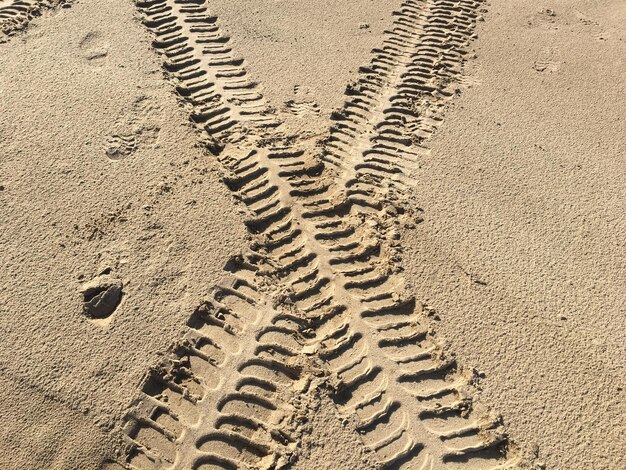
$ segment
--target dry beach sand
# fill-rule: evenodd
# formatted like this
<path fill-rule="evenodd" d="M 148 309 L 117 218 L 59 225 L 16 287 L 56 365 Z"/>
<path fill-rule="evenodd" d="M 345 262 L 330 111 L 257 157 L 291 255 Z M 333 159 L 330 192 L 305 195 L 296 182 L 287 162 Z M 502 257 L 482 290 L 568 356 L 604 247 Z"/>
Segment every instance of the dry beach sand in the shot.
<path fill-rule="evenodd" d="M 325 468 L 487 469 L 491 468 L 626 469 L 626 294 L 626 4 L 620 1 L 489 2 L 425 0 L 361 0 L 306 2 L 287 0 L 95 0 L 66 1 L 0 0 L 0 445 L 2 469 Z"/>

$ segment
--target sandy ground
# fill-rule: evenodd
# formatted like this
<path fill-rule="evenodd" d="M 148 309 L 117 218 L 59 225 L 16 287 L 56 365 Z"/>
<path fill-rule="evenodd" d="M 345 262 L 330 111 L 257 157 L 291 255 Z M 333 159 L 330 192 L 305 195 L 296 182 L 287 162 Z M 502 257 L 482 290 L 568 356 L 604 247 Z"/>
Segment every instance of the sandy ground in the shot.
<path fill-rule="evenodd" d="M 230 257 L 246 251 L 255 234 L 245 230 L 245 208 L 233 198 L 223 181 L 224 168 L 204 147 L 207 137 L 188 122 L 190 106 L 177 99 L 171 80 L 165 80 L 149 31 L 139 21 L 131 1 L 97 0 L 46 11 L 23 32 L 0 44 L 0 308 L 0 383 L 0 455 L 4 468 L 99 468 L 104 460 L 124 466 L 124 421 L 147 371 L 163 359 L 169 346 L 179 340 L 190 315 L 225 274 L 223 268 Z M 486 5 L 458 85 L 461 95 L 445 105 L 437 134 L 426 143 L 431 152 L 411 169 L 410 204 L 423 222 L 400 226 L 404 275 L 410 292 L 436 313 L 433 329 L 466 370 L 476 369 L 480 390 L 472 392 L 476 409 L 485 406 L 502 415 L 512 442 L 541 468 L 624 468 L 625 319 L 623 287 L 626 281 L 625 154 L 626 7 L 619 0 L 556 2 L 497 3 Z M 346 84 L 357 81 L 357 69 L 369 63 L 372 49 L 380 46 L 401 2 L 363 1 L 301 3 L 246 0 L 235 4 L 220 0 L 208 3 L 270 105 L 285 123 L 279 128 L 313 148 L 326 134 L 331 113 L 344 104 Z M 380 459 L 353 417 L 349 418 L 326 384 L 300 412 L 295 428 L 298 441 L 290 469 L 378 468 Z M 95 320 L 84 314 L 81 286 L 103 277 L 122 286 L 122 301 L 110 317 Z M 480 464 L 450 468 L 489 468 Z"/>
<path fill-rule="evenodd" d="M 168 346 L 205 290 L 219 279 L 226 258 L 237 253 L 243 242 L 243 225 L 232 200 L 216 188 L 220 187 L 216 168 L 197 145 L 195 135 L 162 77 L 157 59 L 149 54 L 147 36 L 135 19 L 132 3 L 103 1 L 77 4 L 40 19 L 26 34 L 0 46 L 0 151 L 2 284 L 0 293 L 2 342 L 0 358 L 2 381 L 2 459 L 4 468 L 94 468 L 114 441 L 107 432 L 126 407 L 146 370 Z M 108 266 L 123 283 L 123 301 L 109 325 L 100 326 L 83 315 L 80 287 Z M 135 135 L 138 142 L 129 157 L 113 161 L 106 153 L 117 135 Z"/>
<path fill-rule="evenodd" d="M 474 85 L 457 101 L 431 145 L 432 157 L 416 174 L 415 202 L 424 209 L 424 222 L 407 235 L 409 271 L 418 296 L 440 312 L 440 333 L 452 343 L 451 350 L 486 374 L 483 398 L 501 411 L 517 441 L 536 444 L 549 468 L 621 468 L 626 466 L 624 440 L 626 408 L 625 332 L 626 236 L 626 125 L 624 89 L 626 85 L 626 8 L 622 2 L 557 2 L 491 5 L 474 46 L 478 57 L 466 71 Z"/>

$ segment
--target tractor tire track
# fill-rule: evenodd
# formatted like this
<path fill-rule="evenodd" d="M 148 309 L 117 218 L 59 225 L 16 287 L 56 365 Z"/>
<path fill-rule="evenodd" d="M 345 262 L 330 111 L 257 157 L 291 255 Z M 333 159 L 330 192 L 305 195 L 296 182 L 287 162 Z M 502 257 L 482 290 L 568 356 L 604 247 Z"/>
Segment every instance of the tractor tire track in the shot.
<path fill-rule="evenodd" d="M 153 0 L 136 2 L 147 26 L 155 35 L 154 46 L 165 56 L 165 68 L 191 112 L 191 117 L 210 137 L 209 147 L 224 169 L 226 185 L 250 213 L 246 224 L 252 239 L 248 258 L 254 261 L 238 285 L 245 286 L 247 306 L 233 318 L 247 318 L 242 329 L 223 343 L 214 338 L 236 330 L 228 323 L 188 336 L 182 348 L 176 347 L 168 363 L 151 373 L 143 384 L 138 410 L 127 417 L 125 431 L 130 444 L 121 465 L 125 468 L 271 468 L 293 449 L 293 440 L 278 436 L 270 423 L 292 423 L 294 409 L 284 406 L 297 391 L 306 389 L 312 361 L 320 356 L 331 375 L 337 408 L 344 414 L 356 416 L 363 443 L 378 455 L 382 466 L 390 468 L 509 468 L 519 462 L 498 418 L 472 404 L 473 377 L 448 356 L 435 338 L 417 300 L 405 294 L 399 265 L 401 250 L 397 242 L 404 195 L 404 168 L 424 154 L 421 144 L 439 121 L 447 83 L 441 67 L 452 77 L 461 65 L 463 48 L 470 36 L 478 2 L 406 1 L 396 16 L 394 28 L 356 88 L 348 89 L 349 99 L 331 134 L 321 159 L 274 128 L 280 124 L 244 71 L 242 61 L 234 56 L 203 0 Z M 240 376 L 246 365 L 268 351 L 279 355 L 265 369 L 282 371 L 280 364 L 295 364 L 298 373 L 264 387 L 267 394 L 239 396 L 242 380 L 270 380 Z M 221 364 L 226 381 L 213 389 L 186 357 L 196 354 L 197 338 L 211 344 L 242 344 L 223 363 L 205 354 L 205 364 Z M 222 429 L 224 405 L 232 397 L 240 397 L 238 403 L 265 404 L 252 412 L 248 435 L 237 437 Z M 261 339 L 284 318 L 287 324 L 269 347 Z M 168 403 L 191 403 L 197 418 L 187 418 Z M 203 310 L 238 312 L 235 308 L 218 306 L 212 300 Z M 157 422 L 162 413 L 178 423 L 170 428 Z M 417 139 L 406 140 L 405 133 L 422 130 Z M 426 108 L 420 108 L 411 100 L 417 95 Z M 198 316 L 197 311 L 189 322 L 194 331 Z M 181 395 L 171 402 L 164 392 Z M 447 63 L 435 67 L 435 56 Z M 269 308 L 266 298 L 272 298 L 276 308 Z M 443 41 L 439 51 L 431 41 Z M 151 442 L 156 433 L 162 445 Z M 232 408 L 238 417 L 243 408 Z"/>
<path fill-rule="evenodd" d="M 306 393 L 309 383 L 305 370 L 306 360 L 300 353 L 302 342 L 298 332 L 302 324 L 296 317 L 274 311 L 247 279 L 253 279 L 255 271 L 241 262 L 227 282 L 215 288 L 210 299 L 199 307 L 189 319 L 185 336 L 172 347 L 167 359 L 148 373 L 141 385 L 141 392 L 123 423 L 126 446 L 123 456 L 118 463 L 110 464 L 108 468 L 147 469 L 175 468 L 188 469 L 225 469 L 272 468 L 286 461 L 296 442 L 293 432 L 294 405 L 290 403 L 296 394 Z"/>
<path fill-rule="evenodd" d="M 332 252 L 341 253 L 337 245 L 362 247 L 363 243 L 344 235 L 350 231 L 345 227 L 326 238 L 330 266 L 346 266 L 346 273 L 336 273 L 335 299 L 342 313 L 324 325 L 325 335 L 319 354 L 327 360 L 338 381 L 337 405 L 341 411 L 357 414 L 362 440 L 389 468 L 500 468 L 517 465 L 518 460 L 508 448 L 508 441 L 499 418 L 473 408 L 471 398 L 472 376 L 461 369 L 441 348 L 414 297 L 403 295 L 403 279 L 393 272 L 394 246 L 388 246 L 388 255 L 383 254 L 384 241 L 364 254 L 352 252 L 334 258 Z M 389 220 L 403 212 L 406 198 L 406 171 L 429 151 L 421 145 L 434 131 L 440 120 L 445 101 L 454 95 L 447 88 L 458 78 L 464 55 L 463 51 L 473 34 L 479 3 L 470 1 L 404 1 L 382 50 L 376 51 L 371 66 L 361 70 L 362 76 L 347 92 L 349 98 L 340 114 L 336 112 L 323 159 L 338 169 L 337 191 L 344 191 L 352 216 L 367 211 L 370 222 L 383 228 L 370 239 L 393 239 L 395 230 Z M 327 214 L 346 212 L 345 208 L 329 206 L 322 211 L 303 212 L 303 219 L 313 222 L 312 231 L 329 222 Z M 364 259 L 371 266 L 352 271 L 353 264 Z"/>
<path fill-rule="evenodd" d="M 249 228 L 259 225 L 266 229 L 273 224 L 290 229 L 256 247 L 277 267 L 271 275 L 277 276 L 297 309 L 318 324 L 318 332 L 323 335 L 319 355 L 327 360 L 338 381 L 337 405 L 345 412 L 358 414 L 364 443 L 377 453 L 385 465 L 395 468 L 406 464 L 408 468 L 449 466 L 463 468 L 485 468 L 515 465 L 517 460 L 508 447 L 508 441 L 498 418 L 471 406 L 472 377 L 446 356 L 439 343 L 432 335 L 414 298 L 402 297 L 403 283 L 401 277 L 393 272 L 400 248 L 385 241 L 394 239 L 395 211 L 402 211 L 402 205 L 395 199 L 369 204 L 365 198 L 388 180 L 388 168 L 363 165 L 368 170 L 372 188 L 344 194 L 325 175 L 328 170 L 306 154 L 306 149 L 270 147 L 268 151 L 254 150 L 242 164 L 250 178 L 242 187 L 246 201 L 246 186 L 257 189 L 253 175 L 264 174 L 272 183 L 273 193 L 264 192 L 256 210 L 260 217 Z M 415 30 L 421 31 L 432 23 L 438 23 L 442 15 L 449 22 L 446 7 L 452 2 L 405 2 L 397 24 L 407 25 L 406 15 L 417 20 Z M 394 108 L 389 114 L 383 106 L 377 129 L 390 128 L 404 110 L 393 96 L 403 97 L 415 91 L 410 84 L 404 95 L 388 93 Z M 363 155 L 381 154 L 381 139 L 373 137 L 366 141 L 374 151 L 363 150 Z M 381 211 L 376 217 L 360 218 L 364 207 Z M 432 87 L 427 91 L 433 100 L 446 95 Z M 430 130 L 434 125 L 415 112 L 413 116 Z M 430 7 L 433 12 L 416 12 L 415 5 Z M 369 229 L 361 224 L 366 220 L 379 228 Z M 410 145 L 393 149 L 394 157 Z M 399 42 L 403 41 L 395 29 L 391 34 Z M 444 36 L 427 30 L 426 36 Z M 386 139 L 386 154 L 392 153 Z M 288 189 L 278 190 L 286 181 Z M 412 71 L 407 72 L 394 74 L 403 77 Z M 463 45 L 463 37 L 454 39 Z M 461 17 L 468 10 L 460 8 Z"/>
<path fill-rule="evenodd" d="M 396 200 L 402 197 L 407 181 L 406 172 L 430 153 L 423 145 L 442 121 L 442 115 L 447 102 L 454 97 L 469 42 L 473 36 L 476 20 L 481 2 L 472 0 L 405 0 L 395 15 L 393 27 L 386 35 L 381 48 L 373 51 L 373 58 L 369 66 L 360 68 L 360 78 L 346 90 L 346 101 L 342 109 L 331 116 L 333 122 L 322 159 L 339 169 L 341 182 L 350 198 L 357 204 L 380 210 L 382 200 Z"/>
<path fill-rule="evenodd" d="M 265 101 L 259 92 L 257 84 L 250 80 L 243 66 L 243 59 L 235 56 L 232 50 L 229 37 L 224 34 L 217 23 L 217 18 L 209 13 L 203 0 L 142 0 L 136 2 L 144 24 L 156 35 L 152 46 L 165 56 L 164 68 L 176 83 L 177 93 L 192 107 L 191 119 L 209 135 L 213 144 L 209 149 L 218 154 L 226 143 L 239 141 L 244 134 L 251 134 L 255 128 L 275 127 L 279 123 L 269 110 Z"/>
<path fill-rule="evenodd" d="M 437 340 L 431 333 L 421 308 L 412 297 L 404 296 L 403 280 L 393 267 L 400 248 L 390 242 L 398 222 L 391 213 L 380 223 L 368 224 L 368 219 L 350 211 L 353 205 L 347 200 L 335 202 L 326 200 L 328 189 L 319 179 L 321 170 L 304 157 L 304 152 L 290 149 L 251 152 L 245 167 L 251 176 L 262 168 L 266 178 L 278 189 L 281 180 L 289 182 L 291 187 L 287 195 L 276 190 L 273 202 L 264 201 L 258 208 L 259 217 L 251 221 L 250 228 L 286 227 L 253 248 L 273 263 L 268 273 L 284 289 L 286 297 L 316 330 L 317 336 L 311 344 L 316 352 L 327 364 L 335 379 L 335 402 L 342 413 L 356 414 L 363 443 L 378 455 L 383 466 L 390 468 L 438 468 L 445 465 L 451 468 L 468 469 L 500 468 L 516 462 L 514 452 L 509 453 L 508 442 L 499 418 L 472 407 L 471 394 L 473 377 L 461 369 L 452 358 L 448 358 Z M 252 179 L 245 187 L 256 187 Z"/>
<path fill-rule="evenodd" d="M 235 278 L 228 287 L 218 286 L 214 298 L 194 312 L 188 323 L 189 330 L 181 341 L 173 346 L 169 359 L 150 372 L 141 384 L 139 397 L 124 421 L 123 432 L 127 444 L 118 461 L 108 463 L 108 468 L 144 469 L 171 468 L 272 468 L 285 465 L 296 441 L 288 432 L 296 410 L 287 403 L 295 396 L 306 392 L 311 373 L 304 373 L 311 361 L 301 354 L 303 346 L 300 333 L 308 325 L 296 316 L 277 312 L 268 304 L 256 283 L 264 280 L 256 272 L 259 268 L 247 262 L 231 268 Z M 250 163 L 250 151 L 239 149 L 246 139 L 258 139 L 262 129 L 275 127 L 277 121 L 266 113 L 263 99 L 246 77 L 241 60 L 233 59 L 225 37 L 219 31 L 214 17 L 197 0 L 137 1 L 144 22 L 155 35 L 154 47 L 165 56 L 164 68 L 173 81 L 180 96 L 191 108 L 191 119 L 212 137 L 209 147 L 217 156 L 227 174 L 225 182 L 250 210 L 249 230 L 258 239 L 269 239 L 289 227 L 290 210 L 282 208 L 274 213 L 272 193 L 279 192 L 263 169 Z M 273 263 L 252 251 L 248 259 L 263 267 Z M 227 144 L 230 151 L 219 154 Z M 208 115 L 215 110 L 216 120 Z M 259 133 L 249 132 L 253 126 Z"/>
<path fill-rule="evenodd" d="M 21 30 L 25 29 L 33 18 L 40 15 L 46 9 L 54 8 L 69 4 L 69 0 L 0 0 L 0 43 L 5 42 L 8 37 Z"/>

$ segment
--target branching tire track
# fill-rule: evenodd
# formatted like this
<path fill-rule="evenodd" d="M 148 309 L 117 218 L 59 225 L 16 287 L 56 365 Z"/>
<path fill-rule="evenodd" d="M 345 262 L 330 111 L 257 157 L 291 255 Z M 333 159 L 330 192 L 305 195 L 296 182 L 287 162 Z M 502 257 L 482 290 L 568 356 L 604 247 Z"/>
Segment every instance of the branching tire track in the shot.
<path fill-rule="evenodd" d="M 318 354 L 326 361 L 337 380 L 336 404 L 345 414 L 356 414 L 364 443 L 378 454 L 383 465 L 393 468 L 437 468 L 443 465 L 453 468 L 495 468 L 514 463 L 507 455 L 506 438 L 498 418 L 472 408 L 470 393 L 472 377 L 459 369 L 453 360 L 447 359 L 439 343 L 432 337 L 413 298 L 402 298 L 403 280 L 393 270 L 393 258 L 397 250 L 387 242 L 387 234 L 366 224 L 349 212 L 350 203 L 326 201 L 327 188 L 320 184 L 319 169 L 302 157 L 303 151 L 271 149 L 267 151 L 254 151 L 239 163 L 246 170 L 244 192 L 257 186 L 252 175 L 262 174 L 279 189 L 281 181 L 289 181 L 292 188 L 287 195 L 276 189 L 271 199 L 264 199 L 255 210 L 259 217 L 251 221 L 250 228 L 276 226 L 276 230 L 255 248 L 274 264 L 267 274 L 275 277 L 288 298 L 307 319 L 317 325 Z"/>
<path fill-rule="evenodd" d="M 363 443 L 377 454 L 384 468 L 510 468 L 518 463 L 499 420 L 471 404 L 472 377 L 443 352 L 414 298 L 405 296 L 399 269 L 398 214 L 403 212 L 404 170 L 427 152 L 421 145 L 439 121 L 448 83 L 457 75 L 479 3 L 468 1 L 404 1 L 391 32 L 355 87 L 348 89 L 349 100 L 336 118 L 322 159 L 310 154 L 308 148 L 282 142 L 277 120 L 246 76 L 241 59 L 236 59 L 202 0 L 153 0 L 136 2 L 155 38 L 154 46 L 165 55 L 165 69 L 174 80 L 178 93 L 191 108 L 191 118 L 210 134 L 210 147 L 226 172 L 225 183 L 251 214 L 246 224 L 252 238 L 250 256 L 255 266 L 238 285 L 245 286 L 247 307 L 233 318 L 249 318 L 245 327 L 227 341 L 245 345 L 221 365 L 233 375 L 213 391 L 187 358 L 198 354 L 194 338 L 177 348 L 170 362 L 148 376 L 137 411 L 128 418 L 126 432 L 131 444 L 122 465 L 129 468 L 271 467 L 293 447 L 290 439 L 278 435 L 273 423 L 290 421 L 287 398 L 307 384 L 303 351 L 321 357 L 334 377 L 335 403 L 342 413 L 356 416 Z M 270 385 L 271 393 L 262 400 L 246 395 L 248 401 L 267 404 L 259 422 L 248 427 L 250 434 L 234 438 L 231 430 L 221 428 L 224 400 L 240 395 L 242 365 L 258 359 L 259 351 L 278 354 L 280 359 L 266 359 L 280 371 L 282 362 L 299 370 L 282 383 Z M 162 400 L 165 392 L 179 394 L 178 403 L 191 403 L 199 417 L 194 421 Z M 189 336 L 212 344 L 221 344 L 213 338 L 236 330 L 226 322 L 209 332 Z M 262 341 L 263 333 L 274 329 L 280 317 L 288 324 L 269 348 Z M 266 290 L 292 316 L 269 308 L 259 291 Z M 218 306 L 212 301 L 208 310 L 238 312 L 236 308 Z M 177 432 L 157 422 L 162 414 L 170 424 Z M 314 335 L 303 349 L 305 333 Z M 205 363 L 221 363 L 206 356 Z M 150 441 L 155 435 L 161 446 Z"/>

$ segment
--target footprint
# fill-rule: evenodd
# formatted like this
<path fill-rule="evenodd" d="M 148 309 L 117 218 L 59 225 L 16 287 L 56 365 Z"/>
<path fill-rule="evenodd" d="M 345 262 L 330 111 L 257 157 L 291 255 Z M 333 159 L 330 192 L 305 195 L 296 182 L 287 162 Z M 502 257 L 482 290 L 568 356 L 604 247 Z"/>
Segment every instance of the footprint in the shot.
<path fill-rule="evenodd" d="M 110 269 L 103 272 L 90 281 L 82 285 L 79 291 L 82 296 L 83 304 L 83 313 L 90 319 L 96 321 L 101 321 L 109 318 L 121 302 L 123 284 L 121 280 L 110 274 Z"/>
<path fill-rule="evenodd" d="M 294 90 L 295 98 L 285 102 L 285 107 L 287 111 L 294 115 L 303 117 L 308 115 L 319 116 L 321 112 L 319 104 L 311 97 L 312 93 L 310 89 L 302 87 L 299 85 L 295 85 Z"/>
<path fill-rule="evenodd" d="M 561 62 L 557 60 L 559 53 L 558 49 L 549 47 L 543 49 L 533 64 L 533 69 L 539 72 L 543 72 L 552 73 L 557 72 L 560 68 Z"/>
<path fill-rule="evenodd" d="M 531 28 L 538 28 L 546 30 L 555 30 L 559 29 L 560 19 L 557 14 L 553 9 L 545 8 L 534 14 L 527 16 L 526 17 L 527 26 Z"/>
<path fill-rule="evenodd" d="M 466 75 L 462 75 L 458 80 L 459 85 L 464 88 L 471 88 L 482 84 L 482 80 L 477 77 L 473 76 Z"/>
<path fill-rule="evenodd" d="M 81 51 L 81 56 L 89 62 L 99 62 L 106 58 L 108 54 L 110 45 L 104 39 L 101 32 L 96 31 L 88 32 L 79 43 L 79 48 Z"/>
<path fill-rule="evenodd" d="M 146 96 L 140 96 L 134 102 L 129 111 L 122 113 L 116 122 L 112 131 L 105 139 L 105 153 L 108 158 L 112 160 L 121 160 L 128 157 L 141 148 L 149 148 L 153 147 L 157 144 L 160 130 L 162 115 L 162 109 L 157 105 L 154 98 Z"/>
<path fill-rule="evenodd" d="M 285 104 L 288 111 L 297 116 L 313 115 L 317 116 L 320 115 L 320 108 L 318 104 L 314 101 L 304 101 L 288 100 Z"/>
<path fill-rule="evenodd" d="M 599 41 L 606 41 L 610 39 L 611 37 L 611 33 L 607 31 L 604 31 L 594 35 L 594 38 Z"/>
<path fill-rule="evenodd" d="M 587 34 L 590 34 L 595 40 L 600 41 L 606 41 L 611 39 L 612 35 L 611 31 L 606 29 L 596 20 L 586 15 L 578 9 L 575 9 L 575 14 L 577 18 L 582 25 L 586 26 L 585 30 Z"/>
<path fill-rule="evenodd" d="M 106 138 L 106 147 L 105 152 L 108 157 L 113 160 L 121 160 L 131 155 L 137 147 L 137 140 L 134 134 L 112 134 Z"/>

